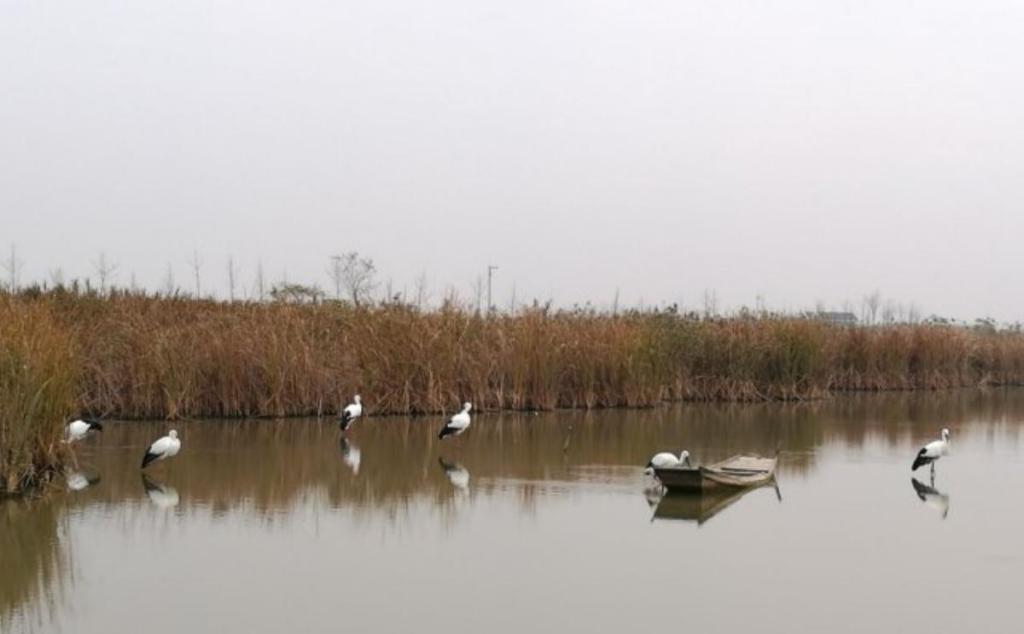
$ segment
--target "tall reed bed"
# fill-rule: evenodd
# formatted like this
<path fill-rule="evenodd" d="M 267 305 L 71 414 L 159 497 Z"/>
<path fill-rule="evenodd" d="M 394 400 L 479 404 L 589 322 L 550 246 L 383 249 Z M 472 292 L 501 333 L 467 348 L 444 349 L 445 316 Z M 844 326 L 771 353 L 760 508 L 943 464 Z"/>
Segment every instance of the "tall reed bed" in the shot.
<path fill-rule="evenodd" d="M 77 393 L 72 332 L 54 318 L 52 307 L 43 302 L 27 302 L 0 295 L 0 495 L 28 490 L 45 482 L 57 473 L 62 462 L 65 449 L 61 445 L 64 419 L 73 407 Z"/>
<path fill-rule="evenodd" d="M 542 409 L 573 407 L 647 406 L 666 400 L 733 401 L 816 399 L 836 390 L 932 389 L 985 384 L 1024 384 L 1024 335 L 925 325 L 848 328 L 796 317 L 697 319 L 664 312 L 635 312 L 617 316 L 589 311 L 552 311 L 541 307 L 487 317 L 450 305 L 432 312 L 394 304 L 360 307 L 331 302 L 315 304 L 222 302 L 113 293 L 107 297 L 56 292 L 5 300 L 9 314 L 50 334 L 53 359 L 72 357 L 77 373 L 76 406 L 97 414 L 136 418 L 202 416 L 284 416 L 334 413 L 358 391 L 372 413 L 418 413 L 450 411 L 468 399 L 479 408 Z M 66 400 L 57 399 L 56 411 L 67 409 Z M 71 378 L 63 373 L 57 383 L 65 387 Z"/>

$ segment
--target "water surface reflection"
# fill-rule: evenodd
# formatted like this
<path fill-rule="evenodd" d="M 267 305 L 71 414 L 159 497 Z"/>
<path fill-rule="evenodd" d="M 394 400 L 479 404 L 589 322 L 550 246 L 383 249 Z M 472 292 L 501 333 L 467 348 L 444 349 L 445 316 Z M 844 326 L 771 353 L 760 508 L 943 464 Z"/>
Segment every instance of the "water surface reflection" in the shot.
<path fill-rule="evenodd" d="M 0 631 L 120 632 L 158 607 L 169 615 L 147 631 L 336 631 L 339 611 L 353 631 L 524 631 L 552 619 L 566 631 L 627 631 L 656 626 L 663 605 L 679 605 L 691 629 L 716 631 L 757 625 L 766 632 L 895 630 L 925 632 L 912 607 L 955 591 L 959 606 L 950 623 L 984 629 L 1005 625 L 1019 561 L 1016 538 L 1024 528 L 1024 513 L 1000 499 L 991 482 L 1015 482 L 1024 458 L 1024 391 L 998 390 L 926 394 L 865 395 L 799 405 L 677 406 L 641 411 L 561 412 L 531 416 L 480 413 L 457 447 L 438 444 L 435 419 L 368 418 L 343 438 L 331 420 L 177 422 L 184 449 L 165 469 L 140 475 L 137 455 L 167 427 L 159 422 L 109 423 L 102 437 L 78 449 L 82 470 L 68 478 L 69 490 L 42 501 L 0 504 Z M 642 467 L 658 450 L 686 447 L 694 464 L 715 462 L 736 453 L 781 454 L 777 477 L 787 493 L 784 505 L 770 488 L 697 500 L 676 498 L 648 488 Z M 942 489 L 912 478 L 913 499 L 904 487 L 915 449 L 945 427 L 955 430 L 958 452 L 943 461 Z M 452 583 L 464 588 L 457 613 L 437 610 L 450 603 Z M 686 576 L 659 564 L 667 559 L 686 562 Z M 936 548 L 947 554 L 941 569 L 925 559 Z M 958 513 L 948 513 L 952 494 L 958 498 Z M 922 502 L 947 521 L 920 510 Z M 734 610 L 736 597 L 744 597 L 744 610 Z M 968 588 L 956 580 L 976 579 Z"/>
<path fill-rule="evenodd" d="M 927 485 L 914 478 L 911 479 L 912 486 L 919 499 L 929 507 L 941 513 L 942 519 L 946 519 L 949 513 L 950 503 L 950 495 L 941 492 L 934 487 L 934 477 L 931 481 L 932 485 Z"/>

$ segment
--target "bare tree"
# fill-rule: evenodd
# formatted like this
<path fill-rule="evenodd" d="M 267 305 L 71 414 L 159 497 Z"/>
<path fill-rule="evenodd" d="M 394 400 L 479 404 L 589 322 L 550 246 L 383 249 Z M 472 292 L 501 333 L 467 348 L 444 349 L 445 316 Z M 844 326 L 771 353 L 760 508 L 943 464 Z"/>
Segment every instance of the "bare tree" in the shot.
<path fill-rule="evenodd" d="M 913 324 L 918 324 L 921 320 L 921 312 L 919 307 L 915 303 L 911 302 L 908 311 L 908 321 Z"/>
<path fill-rule="evenodd" d="M 415 281 L 416 305 L 421 311 L 429 300 L 428 281 L 425 270 Z"/>
<path fill-rule="evenodd" d="M 234 260 L 233 256 L 229 256 L 227 262 L 227 272 L 229 292 L 229 301 L 233 302 L 235 299 L 235 294 L 236 282 L 238 274 L 238 268 Z"/>
<path fill-rule="evenodd" d="M 717 305 L 718 304 L 717 291 L 710 289 L 705 289 L 704 294 L 704 309 L 705 317 L 709 318 L 716 315 L 718 310 Z"/>
<path fill-rule="evenodd" d="M 195 296 L 197 299 L 201 297 L 201 286 L 200 282 L 201 274 L 201 268 L 203 264 L 203 261 L 198 251 L 194 250 L 192 258 L 189 263 L 189 264 L 193 271 L 195 283 Z"/>
<path fill-rule="evenodd" d="M 257 265 L 255 284 L 256 288 L 256 293 L 259 301 L 265 301 L 265 280 L 264 271 L 262 263 L 262 260 L 258 260 Z"/>
<path fill-rule="evenodd" d="M 863 297 L 863 317 L 865 321 L 871 324 L 876 323 L 878 312 L 881 305 L 881 295 L 877 288 L 874 292 Z"/>
<path fill-rule="evenodd" d="M 854 304 L 849 300 L 844 300 L 842 307 L 843 312 L 846 312 L 851 314 L 855 314 Z"/>
<path fill-rule="evenodd" d="M 483 293 L 483 280 L 481 276 L 477 276 L 476 280 L 473 286 L 475 301 L 475 311 L 478 315 L 481 310 L 481 305 Z"/>
<path fill-rule="evenodd" d="M 344 269 L 342 256 L 338 255 L 331 255 L 329 261 L 329 265 L 327 269 L 328 276 L 331 281 L 334 288 L 334 297 L 340 301 L 344 282 Z"/>
<path fill-rule="evenodd" d="M 511 293 L 510 304 L 510 314 L 515 315 L 517 297 L 516 296 L 517 290 L 516 283 L 517 282 L 513 281 Z"/>
<path fill-rule="evenodd" d="M 119 268 L 118 264 L 109 260 L 106 255 L 102 250 L 98 257 L 93 263 L 93 267 L 99 280 L 101 295 L 106 293 L 108 283 Z"/>
<path fill-rule="evenodd" d="M 65 283 L 65 278 L 64 273 L 61 267 L 57 267 L 49 271 L 49 277 L 51 285 L 55 288 L 63 287 Z"/>
<path fill-rule="evenodd" d="M 361 258 L 358 253 L 354 251 L 335 256 L 334 257 L 339 259 L 342 285 L 353 303 L 358 306 L 364 301 L 372 297 L 373 292 L 377 286 L 376 275 L 377 271 L 373 260 L 365 257 Z"/>
<path fill-rule="evenodd" d="M 895 321 L 896 313 L 896 306 L 892 300 L 887 301 L 882 309 L 881 316 L 882 322 L 886 324 L 891 324 Z"/>
<path fill-rule="evenodd" d="M 19 275 L 19 270 L 24 261 L 17 257 L 16 244 L 11 243 L 10 248 L 10 257 L 1 265 L 8 274 L 8 283 L 7 287 L 9 292 L 14 293 L 18 289 Z"/>
<path fill-rule="evenodd" d="M 164 292 L 166 296 L 171 296 L 175 294 L 177 290 L 171 263 L 168 263 L 163 283 Z"/>

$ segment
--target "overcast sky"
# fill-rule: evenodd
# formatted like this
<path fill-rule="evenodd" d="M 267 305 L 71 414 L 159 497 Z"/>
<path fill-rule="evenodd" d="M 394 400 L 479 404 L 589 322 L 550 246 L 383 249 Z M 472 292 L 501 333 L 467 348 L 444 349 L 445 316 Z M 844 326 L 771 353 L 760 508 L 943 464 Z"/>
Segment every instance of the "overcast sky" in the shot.
<path fill-rule="evenodd" d="M 436 298 L 448 285 L 469 296 L 475 278 L 496 263 L 495 301 L 507 302 L 514 282 L 519 296 L 608 305 L 619 288 L 623 302 L 701 304 L 704 289 L 716 289 L 721 306 L 753 305 L 759 295 L 771 307 L 838 306 L 874 290 L 934 313 L 1024 319 L 1019 273 L 1024 267 L 1024 37 L 1024 4 L 1008 2 L 561 0 L 525 1 L 106 1 L 6 0 L 0 6 L 0 249 L 16 243 L 26 282 L 60 266 L 67 277 L 94 275 L 92 263 L 101 251 L 120 265 L 118 280 L 158 288 L 169 264 L 184 287 L 193 250 L 202 253 L 204 286 L 226 288 L 226 257 L 234 254 L 250 282 L 259 258 L 271 277 L 329 285 L 324 270 L 331 253 L 356 250 L 373 258 L 398 290 L 425 272 Z"/>

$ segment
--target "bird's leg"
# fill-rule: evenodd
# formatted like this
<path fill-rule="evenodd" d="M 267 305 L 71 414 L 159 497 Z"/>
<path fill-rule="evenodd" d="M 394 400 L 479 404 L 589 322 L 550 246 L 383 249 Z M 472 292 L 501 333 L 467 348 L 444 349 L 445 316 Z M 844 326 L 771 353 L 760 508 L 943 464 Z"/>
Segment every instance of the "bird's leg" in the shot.
<path fill-rule="evenodd" d="M 933 462 L 932 467 L 930 474 L 930 485 L 933 489 L 934 488 L 935 482 L 935 473 L 934 464 Z"/>

